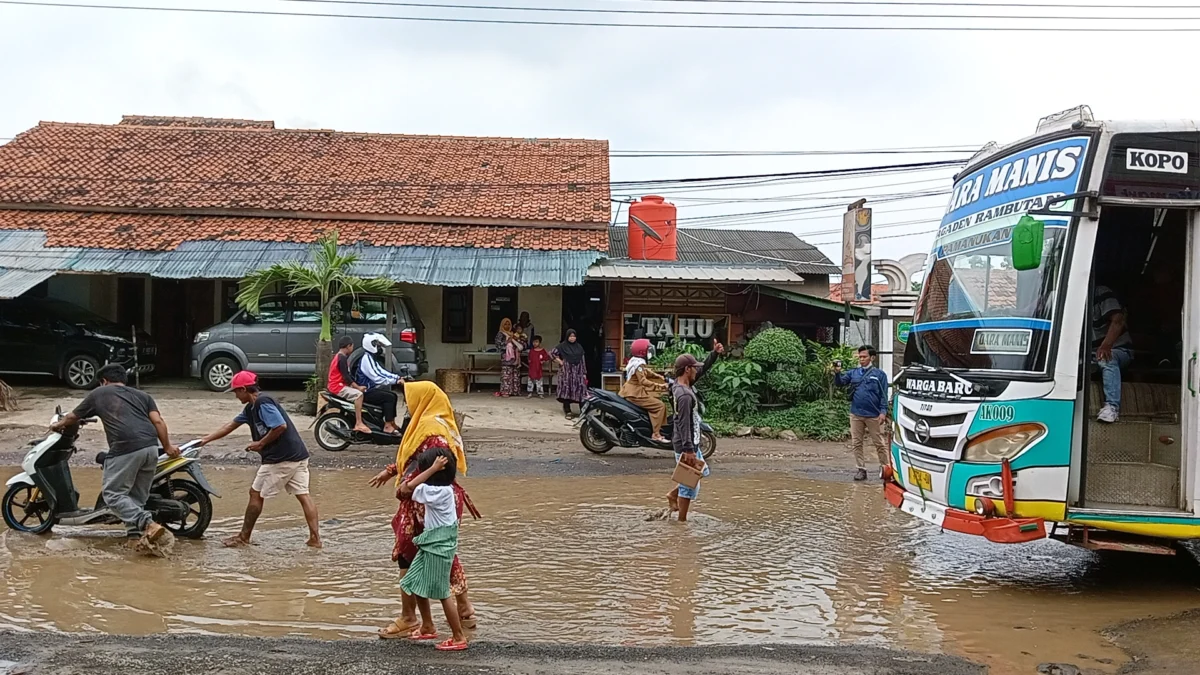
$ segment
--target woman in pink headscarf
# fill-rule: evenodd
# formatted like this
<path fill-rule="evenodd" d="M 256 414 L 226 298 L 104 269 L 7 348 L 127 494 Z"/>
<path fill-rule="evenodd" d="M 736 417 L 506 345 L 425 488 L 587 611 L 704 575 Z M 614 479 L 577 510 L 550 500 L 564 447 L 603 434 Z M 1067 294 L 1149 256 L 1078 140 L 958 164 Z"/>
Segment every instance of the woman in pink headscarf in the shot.
<path fill-rule="evenodd" d="M 631 356 L 625 368 L 625 381 L 620 390 L 620 395 L 628 401 L 646 410 L 649 414 L 652 426 L 652 439 L 659 442 L 668 441 L 661 434 L 661 428 L 665 424 L 667 416 L 666 407 L 660 396 L 667 391 L 667 384 L 664 378 L 650 368 L 647 362 L 651 346 L 650 340 L 642 338 L 634 341 L 630 348 Z"/>

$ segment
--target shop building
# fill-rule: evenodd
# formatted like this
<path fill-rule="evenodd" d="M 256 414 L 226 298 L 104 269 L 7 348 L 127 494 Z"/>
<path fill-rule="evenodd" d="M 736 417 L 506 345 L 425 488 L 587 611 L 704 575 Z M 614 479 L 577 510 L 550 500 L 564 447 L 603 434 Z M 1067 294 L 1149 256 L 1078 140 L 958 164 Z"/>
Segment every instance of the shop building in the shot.
<path fill-rule="evenodd" d="M 604 347 L 623 363 L 635 334 L 643 334 L 663 348 L 672 340 L 683 340 L 709 346 L 714 338 L 731 345 L 766 322 L 792 330 L 807 339 L 827 344 L 838 341 L 838 328 L 847 310 L 844 305 L 828 299 L 830 277 L 841 270 L 820 251 L 789 232 L 678 227 L 674 209 L 653 196 L 640 201 L 651 209 L 631 208 L 629 225 L 611 228 L 609 256 L 589 269 L 588 279 L 604 283 L 607 299 L 604 315 Z M 864 316 L 862 309 L 850 308 L 853 316 Z"/>
<path fill-rule="evenodd" d="M 0 147 L 0 299 L 27 294 L 66 300 L 119 323 L 148 331 L 158 346 L 158 373 L 167 376 L 188 375 L 192 336 L 236 313 L 237 282 L 255 269 L 307 257 L 312 241 L 335 228 L 344 247 L 358 255 L 355 274 L 391 278 L 416 307 L 430 376 L 442 369 L 473 370 L 476 381 L 491 382 L 499 360 L 491 345 L 501 321 L 527 312 L 549 349 L 572 327 L 587 350 L 592 382 L 599 382 L 607 350 L 622 364 L 634 332 L 640 329 L 662 344 L 676 338 L 710 344 L 714 337 L 730 344 L 766 321 L 821 342 L 834 342 L 846 307 L 828 299 L 829 277 L 840 269 L 816 249 L 787 232 L 678 228 L 673 205 L 651 196 L 634 205 L 629 221 L 611 227 L 608 148 L 606 141 L 445 137 L 282 129 L 267 121 L 129 116 L 116 125 L 41 123 Z"/>
<path fill-rule="evenodd" d="M 477 138 L 280 129 L 269 121 L 127 116 L 117 124 L 42 123 L 0 146 L 0 298 L 31 294 L 65 299 L 114 321 L 149 331 L 159 346 L 159 372 L 168 376 L 187 375 L 193 335 L 234 313 L 238 279 L 274 263 L 305 259 L 312 241 L 336 228 L 342 244 L 359 256 L 355 274 L 392 278 L 413 300 L 424 326 L 423 340 L 431 369 L 459 366 L 463 353 L 489 346 L 501 317 L 528 310 L 555 340 L 559 336 L 566 298 L 585 282 L 587 269 L 607 253 L 610 211 L 608 143 L 593 140 Z"/>

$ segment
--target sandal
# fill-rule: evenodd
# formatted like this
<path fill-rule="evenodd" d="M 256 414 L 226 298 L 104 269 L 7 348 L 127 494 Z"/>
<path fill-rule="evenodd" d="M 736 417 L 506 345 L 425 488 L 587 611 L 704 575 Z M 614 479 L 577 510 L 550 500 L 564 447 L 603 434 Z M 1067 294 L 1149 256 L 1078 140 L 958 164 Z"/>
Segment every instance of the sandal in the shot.
<path fill-rule="evenodd" d="M 407 627 L 402 626 L 397 620 L 393 620 L 389 625 L 376 632 L 380 639 L 400 639 L 409 637 L 411 633 L 415 628 L 419 628 L 419 624 Z"/>
<path fill-rule="evenodd" d="M 418 628 L 409 635 L 409 639 L 415 641 L 424 641 L 435 640 L 439 637 L 436 632 L 430 633 L 422 633 L 419 628 Z"/>
<path fill-rule="evenodd" d="M 455 642 L 453 638 L 450 638 L 436 645 L 435 648 L 439 651 L 463 651 L 468 648 L 468 644 L 466 641 L 460 642 Z"/>

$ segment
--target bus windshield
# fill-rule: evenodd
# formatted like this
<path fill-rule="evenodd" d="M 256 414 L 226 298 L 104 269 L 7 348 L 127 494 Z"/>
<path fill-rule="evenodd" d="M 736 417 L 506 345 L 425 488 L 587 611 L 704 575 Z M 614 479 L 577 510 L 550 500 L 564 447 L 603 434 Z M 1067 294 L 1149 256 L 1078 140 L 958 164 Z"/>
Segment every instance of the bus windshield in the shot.
<path fill-rule="evenodd" d="M 1044 207 L 1053 198 L 1079 191 L 1090 138 L 1078 136 L 1042 143 L 1006 155 L 956 181 L 951 201 L 934 243 L 905 354 L 905 362 L 947 368 L 1045 373 L 1051 366 L 1050 355 L 1069 221 L 1066 217 L 1038 216 L 1044 227 L 1044 244 L 1039 267 L 1021 272 L 1013 268 L 1011 246 L 1013 228 L 1024 214 Z"/>
<path fill-rule="evenodd" d="M 992 369 L 1041 372 L 1045 370 L 1056 303 L 1056 294 L 1066 236 L 1066 226 L 1052 227 L 1047 223 L 1042 263 L 1037 269 L 1022 271 L 1013 270 L 1010 244 L 1012 224 L 985 233 L 984 237 L 996 242 L 957 253 L 947 253 L 931 260 L 914 319 L 914 328 L 906 355 L 907 361 L 942 367 L 976 369 Z"/>

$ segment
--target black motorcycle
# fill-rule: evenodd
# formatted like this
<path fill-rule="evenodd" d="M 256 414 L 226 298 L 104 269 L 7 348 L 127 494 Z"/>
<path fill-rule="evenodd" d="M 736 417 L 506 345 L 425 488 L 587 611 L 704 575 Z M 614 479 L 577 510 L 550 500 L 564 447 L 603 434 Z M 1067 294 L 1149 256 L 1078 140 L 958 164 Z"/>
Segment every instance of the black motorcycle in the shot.
<path fill-rule="evenodd" d="M 315 438 L 319 446 L 326 450 L 334 452 L 344 451 L 352 445 L 377 445 L 394 446 L 398 444 L 408 423 L 407 417 L 397 434 L 383 432 L 385 422 L 382 407 L 363 402 L 363 423 L 371 429 L 370 435 L 353 430 L 356 422 L 355 405 L 353 400 L 340 397 L 326 391 L 324 395 L 325 403 L 318 412 L 313 425 Z M 359 349 L 350 359 L 349 368 L 352 373 L 357 373 L 359 359 L 363 358 L 363 352 Z M 407 368 L 402 366 L 399 374 L 402 378 L 409 379 L 411 375 Z M 400 396 L 400 405 L 404 403 L 402 392 L 397 392 Z"/>
<path fill-rule="evenodd" d="M 582 403 L 579 421 L 581 442 L 586 449 L 597 454 L 605 453 L 617 446 L 633 448 L 641 447 L 664 450 L 672 450 L 670 440 L 674 425 L 669 419 L 660 432 L 667 439 L 666 443 L 653 441 L 651 424 L 648 412 L 610 391 L 592 388 L 588 399 Z M 716 435 L 709 424 L 701 422 L 700 452 L 707 461 L 716 454 Z"/>

